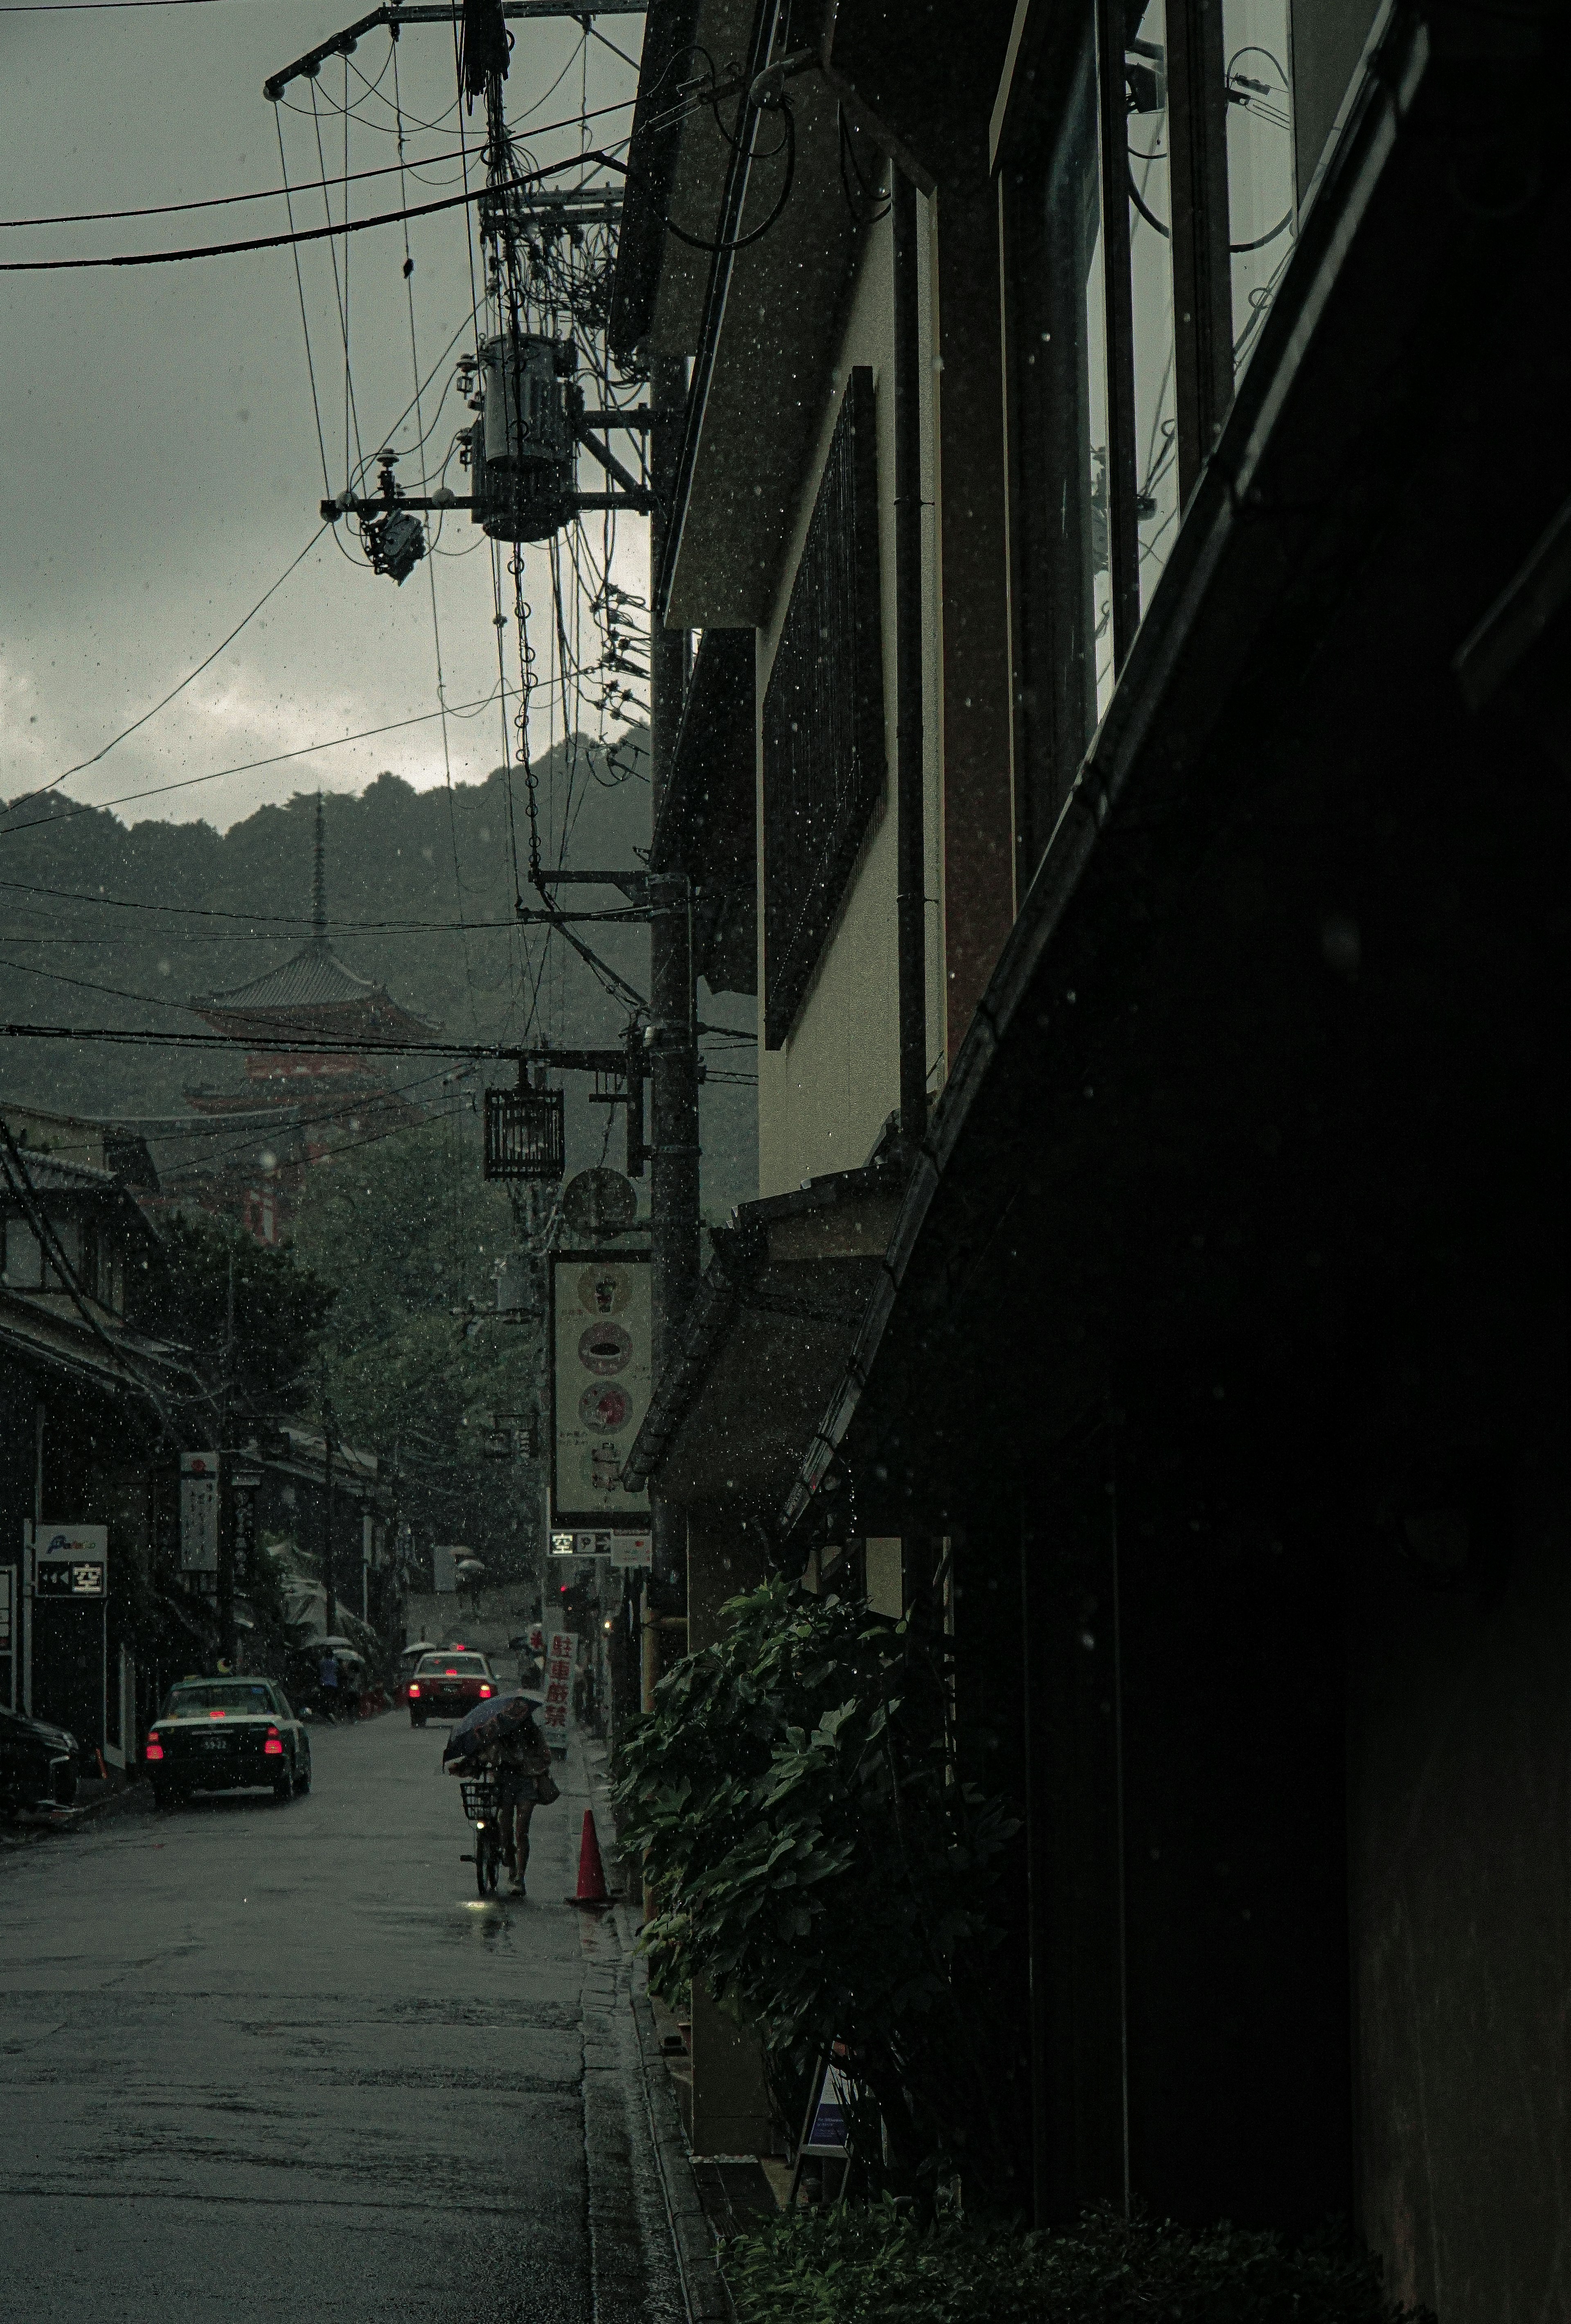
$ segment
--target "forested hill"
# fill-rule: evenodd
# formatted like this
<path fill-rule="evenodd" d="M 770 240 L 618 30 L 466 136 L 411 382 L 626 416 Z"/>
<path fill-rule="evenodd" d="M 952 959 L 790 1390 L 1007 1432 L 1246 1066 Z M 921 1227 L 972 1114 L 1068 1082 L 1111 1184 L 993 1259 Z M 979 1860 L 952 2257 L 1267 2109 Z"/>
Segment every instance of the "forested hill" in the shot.
<path fill-rule="evenodd" d="M 110 811 L 82 812 L 68 800 L 32 799 L 0 821 L 0 1021 L 163 1031 L 206 1029 L 183 1003 L 240 983 L 287 958 L 309 934 L 316 793 L 260 810 L 221 834 L 205 823 L 123 822 Z M 332 943 L 342 960 L 458 1040 L 519 1039 L 530 1017 L 530 989 L 512 918 L 514 836 L 527 890 L 528 837 L 524 781 L 515 776 L 512 831 L 503 772 L 479 783 L 419 790 L 385 773 L 357 797 L 330 793 L 325 803 L 327 904 Z M 133 1047 L 0 1038 L 0 1093 L 14 1102 L 97 1115 L 181 1114 L 188 1085 L 240 1085 L 239 1059 L 156 1044 Z M 648 844 L 650 818 L 644 735 L 632 734 L 617 757 L 638 772 L 608 783 L 603 752 L 556 751 L 537 770 L 545 858 L 586 867 L 635 865 Z M 533 1026 L 559 1042 L 614 1040 L 626 1014 L 558 938 L 552 941 Z M 750 1089 L 719 1085 L 705 1093 L 705 1206 L 712 1213 L 755 1192 Z M 596 950 L 639 991 L 648 991 L 648 934 L 641 927 L 585 928 Z M 598 1158 L 604 1112 L 569 1103 L 577 1126 L 569 1159 Z M 710 1019 L 746 1024 L 751 1005 L 733 996 L 703 1007 Z M 580 902 L 615 903 L 599 891 Z M 750 1071 L 751 1056 L 726 1060 Z"/>

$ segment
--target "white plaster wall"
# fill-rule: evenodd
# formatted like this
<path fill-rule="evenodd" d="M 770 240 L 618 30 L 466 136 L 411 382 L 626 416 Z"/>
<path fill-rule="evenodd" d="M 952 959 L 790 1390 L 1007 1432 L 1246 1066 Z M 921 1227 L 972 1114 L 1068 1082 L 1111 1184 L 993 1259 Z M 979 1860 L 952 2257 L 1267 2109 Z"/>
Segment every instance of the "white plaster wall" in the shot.
<path fill-rule="evenodd" d="M 765 1196 L 794 1188 L 808 1177 L 864 1163 L 899 1100 L 896 817 L 891 775 L 887 773 L 859 857 L 793 1033 L 776 1052 L 764 1048 L 763 862 L 759 852 L 759 1193 Z M 822 414 L 765 627 L 758 632 L 758 830 L 762 833 L 762 705 L 846 378 L 860 364 L 874 374 L 879 479 L 879 531 L 887 764 L 892 771 L 896 747 L 896 619 L 894 509 L 892 232 L 887 218 L 870 228 L 844 312 L 835 361 L 833 394 Z M 942 1078 L 942 762 L 936 582 L 924 575 L 927 892 L 930 1086 Z M 920 328 L 925 345 L 936 346 L 928 204 L 920 219 L 923 283 Z M 935 441 L 937 373 L 923 401 L 923 499 L 937 499 L 929 448 Z M 924 513 L 924 566 L 936 565 L 936 524 L 931 507 Z"/>

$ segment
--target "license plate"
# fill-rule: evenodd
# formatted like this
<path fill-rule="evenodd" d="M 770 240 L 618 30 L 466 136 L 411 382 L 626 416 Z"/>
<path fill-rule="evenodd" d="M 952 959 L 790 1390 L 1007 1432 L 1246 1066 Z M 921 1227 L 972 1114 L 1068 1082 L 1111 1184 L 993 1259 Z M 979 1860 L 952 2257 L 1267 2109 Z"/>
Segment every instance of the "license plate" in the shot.
<path fill-rule="evenodd" d="M 222 1751 L 227 1748 L 228 1738 L 210 1736 L 199 1738 L 200 1748 L 210 1751 L 215 1750 Z"/>

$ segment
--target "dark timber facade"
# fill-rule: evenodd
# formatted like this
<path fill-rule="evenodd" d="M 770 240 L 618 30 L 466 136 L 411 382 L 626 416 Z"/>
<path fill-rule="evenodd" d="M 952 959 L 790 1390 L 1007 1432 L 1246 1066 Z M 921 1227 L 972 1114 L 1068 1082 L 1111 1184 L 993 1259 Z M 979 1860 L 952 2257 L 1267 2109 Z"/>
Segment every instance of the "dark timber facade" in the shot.
<path fill-rule="evenodd" d="M 1015 1979 L 1022 2200 L 1045 2223 L 1098 2200 L 1292 2229 L 1349 2215 L 1385 2258 L 1391 2289 L 1460 2324 L 1571 2311 L 1564 2197 L 1571 2144 L 1571 1509 L 1566 1187 L 1571 622 L 1571 339 L 1559 298 L 1571 191 L 1548 108 L 1557 44 L 1548 10 L 1303 0 L 1028 0 L 999 7 L 716 5 L 652 12 L 665 51 L 794 61 L 797 183 L 767 235 L 707 258 L 634 232 L 617 293 L 624 338 L 690 357 L 693 389 L 661 610 L 680 629 L 756 640 L 756 749 L 694 717 L 684 797 L 705 800 L 679 860 L 735 908 L 737 835 L 753 829 L 764 1013 L 781 802 L 766 711 L 830 450 L 859 366 L 869 373 L 877 455 L 884 757 L 867 824 L 786 1023 L 760 1022 L 760 1199 L 733 1222 L 634 1455 L 688 1517 L 691 1637 L 767 1556 L 806 1575 L 888 1589 L 887 1545 L 900 1541 L 907 1599 L 942 1577 L 968 1672 L 959 1725 L 991 1723 L 1023 1821 L 1000 1974 Z M 671 217 L 738 244 L 776 198 L 764 130 L 747 180 L 701 112 L 675 133 L 647 88 L 643 132 Z M 716 2139 L 747 2121 L 735 2059 L 716 2052 Z M 926 1120 L 902 1104 L 901 1058 L 923 1038 Z M 923 942 L 914 1002 L 906 933 L 917 868 Z M 914 207 L 914 262 L 896 246 L 902 202 Z"/>

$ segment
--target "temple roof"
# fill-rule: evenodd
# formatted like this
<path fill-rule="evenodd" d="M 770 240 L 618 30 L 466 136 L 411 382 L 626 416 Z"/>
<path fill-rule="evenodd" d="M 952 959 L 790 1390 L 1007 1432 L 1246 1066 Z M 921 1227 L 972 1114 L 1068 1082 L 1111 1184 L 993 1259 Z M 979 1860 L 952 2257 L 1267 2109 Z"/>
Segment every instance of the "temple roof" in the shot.
<path fill-rule="evenodd" d="M 212 993 L 200 1001 L 201 1008 L 250 1013 L 257 1010 L 377 1001 L 394 1007 L 385 988 L 345 967 L 323 936 L 312 938 L 286 962 L 238 986 Z"/>

